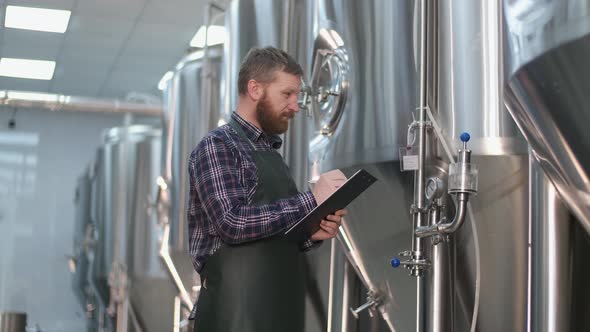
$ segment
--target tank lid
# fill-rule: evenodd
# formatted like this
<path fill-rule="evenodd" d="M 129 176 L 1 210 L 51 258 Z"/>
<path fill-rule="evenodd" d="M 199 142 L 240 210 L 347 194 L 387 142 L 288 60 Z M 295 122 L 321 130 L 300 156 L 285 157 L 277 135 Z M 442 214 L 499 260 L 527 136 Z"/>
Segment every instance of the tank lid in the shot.
<path fill-rule="evenodd" d="M 117 142 L 121 140 L 125 137 L 137 139 L 141 139 L 147 137 L 156 137 L 161 136 L 161 130 L 147 125 L 133 125 L 125 127 L 117 127 L 106 129 L 103 133 L 103 143 L 113 143 Z"/>

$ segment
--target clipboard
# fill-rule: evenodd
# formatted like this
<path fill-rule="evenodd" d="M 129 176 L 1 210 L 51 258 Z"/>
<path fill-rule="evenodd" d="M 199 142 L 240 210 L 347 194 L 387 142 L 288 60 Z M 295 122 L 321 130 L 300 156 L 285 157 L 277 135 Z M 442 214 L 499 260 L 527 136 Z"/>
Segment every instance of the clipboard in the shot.
<path fill-rule="evenodd" d="M 334 192 L 323 202 L 310 212 L 304 217 L 285 231 L 285 235 L 297 240 L 302 240 L 309 237 L 320 229 L 320 222 L 328 216 L 338 210 L 343 209 L 373 184 L 378 180 L 365 170 L 361 169 L 352 176 L 339 188 Z"/>

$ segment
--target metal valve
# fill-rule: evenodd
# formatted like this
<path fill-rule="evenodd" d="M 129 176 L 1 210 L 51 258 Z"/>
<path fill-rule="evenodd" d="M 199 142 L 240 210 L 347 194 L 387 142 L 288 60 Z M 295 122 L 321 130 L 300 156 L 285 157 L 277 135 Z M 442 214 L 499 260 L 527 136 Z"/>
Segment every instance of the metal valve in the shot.
<path fill-rule="evenodd" d="M 350 308 L 350 310 L 355 319 L 359 319 L 359 313 L 360 313 L 365 310 L 369 309 L 369 313 L 370 317 L 374 316 L 372 309 L 379 305 L 379 303 L 374 293 L 370 291 L 367 295 L 366 303 L 365 303 L 357 308 L 356 309 Z"/>
<path fill-rule="evenodd" d="M 307 85 L 303 79 L 301 79 L 301 92 L 300 92 L 302 96 L 300 100 L 298 101 L 298 105 L 300 109 L 306 112 L 307 117 L 311 118 L 312 116 L 312 111 L 309 105 L 311 102 L 311 98 L 313 95 L 312 91 L 311 86 Z"/>
<path fill-rule="evenodd" d="M 324 89 L 326 88 L 320 86 L 318 90 L 317 99 L 319 103 L 321 103 L 326 102 L 329 96 L 338 96 L 341 94 L 330 89 Z"/>
<path fill-rule="evenodd" d="M 410 257 L 410 259 L 405 260 L 401 261 L 399 258 L 395 257 L 391 259 L 390 263 L 393 268 L 397 268 L 400 266 L 410 270 L 410 275 L 417 276 L 422 275 L 423 271 L 430 268 L 431 264 L 428 260 L 423 258 L 423 256 L 418 255 L 414 252 L 410 250 L 406 250 L 397 254 L 401 257 Z"/>

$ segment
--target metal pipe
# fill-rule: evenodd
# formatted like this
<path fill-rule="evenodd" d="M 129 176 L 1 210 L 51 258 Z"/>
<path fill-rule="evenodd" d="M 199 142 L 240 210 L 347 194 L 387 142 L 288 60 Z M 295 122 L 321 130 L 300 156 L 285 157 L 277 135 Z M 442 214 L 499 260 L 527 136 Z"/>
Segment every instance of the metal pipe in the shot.
<path fill-rule="evenodd" d="M 161 243 L 161 247 L 159 253 L 172 278 L 175 285 L 176 286 L 182 301 L 185 306 L 190 310 L 192 309 L 193 303 L 188 292 L 185 287 L 175 266 L 169 253 L 169 240 L 170 226 L 167 222 L 164 226 L 164 230 Z"/>
<path fill-rule="evenodd" d="M 414 212 L 413 217 L 414 225 L 414 229 L 424 226 L 425 219 L 424 206 L 424 161 L 426 153 L 426 147 L 425 108 L 427 107 L 426 92 L 426 70 L 427 24 L 427 0 L 421 0 L 421 24 L 420 47 L 420 97 L 419 106 L 418 129 L 418 151 L 419 157 L 418 168 L 415 172 L 414 187 Z M 423 258 L 423 244 L 420 238 L 414 237 L 412 245 L 412 250 L 417 259 Z"/>
<path fill-rule="evenodd" d="M 451 271 L 453 267 L 453 261 L 450 252 L 453 242 L 444 240 L 432 246 L 430 254 L 432 263 L 431 271 L 428 275 L 429 279 L 428 306 L 427 311 L 430 315 L 427 321 L 427 331 L 435 332 L 436 331 L 453 331 L 454 294 L 453 289 L 453 280 L 451 277 Z M 429 217 L 432 222 L 439 220 L 441 211 L 439 206 L 435 206 L 431 211 Z"/>
<path fill-rule="evenodd" d="M 420 81 L 419 92 L 420 98 L 419 102 L 418 133 L 418 152 L 419 158 L 417 171 L 415 171 L 414 186 L 413 221 L 413 229 L 414 235 L 412 241 L 412 254 L 411 261 L 420 261 L 424 260 L 423 243 L 424 239 L 418 237 L 414 234 L 418 227 L 423 227 L 427 221 L 424 209 L 424 203 L 425 199 L 424 188 L 425 181 L 424 174 L 426 151 L 426 142 L 425 111 L 428 106 L 426 97 L 427 81 L 427 30 L 428 26 L 427 21 L 427 0 L 421 0 L 421 9 L 420 54 Z M 416 276 L 416 331 L 421 332 L 425 330 L 426 313 L 425 298 L 425 285 L 422 266 L 411 266 L 411 275 Z"/>
<path fill-rule="evenodd" d="M 361 286 L 359 278 L 354 268 L 348 259 L 345 256 L 344 263 L 344 270 L 342 308 L 341 306 L 342 326 L 342 332 L 356 332 L 359 330 L 358 321 L 351 315 L 350 308 L 359 304 L 360 299 L 359 295 Z"/>
<path fill-rule="evenodd" d="M 354 268 L 347 257 L 337 239 L 332 239 L 331 244 L 330 273 L 329 286 L 329 296 L 328 313 L 327 332 L 356 332 L 358 329 L 358 322 L 351 312 L 351 308 L 356 308 L 359 304 L 360 281 Z"/>
<path fill-rule="evenodd" d="M 332 239 L 331 243 L 330 264 L 329 281 L 328 314 L 327 331 L 343 331 L 342 326 L 342 322 L 344 318 L 341 314 L 339 309 L 342 307 L 343 293 L 343 280 L 344 275 L 343 270 L 344 261 L 346 260 L 345 256 L 342 252 L 338 250 L 336 239 Z"/>
<path fill-rule="evenodd" d="M 531 239 L 531 267 L 529 296 L 531 300 L 530 315 L 531 332 L 552 332 L 577 330 L 571 325 L 573 319 L 571 310 L 573 269 L 572 260 L 572 226 L 568 209 L 536 160 L 531 154 L 529 165 L 530 182 L 529 192 Z"/>
<path fill-rule="evenodd" d="M 17 108 L 33 108 L 54 111 L 83 112 L 124 113 L 128 113 L 151 116 L 160 116 L 162 112 L 162 104 L 135 103 L 110 99 L 103 99 L 52 94 L 31 92 L 0 90 L 0 105 Z"/>
<path fill-rule="evenodd" d="M 464 193 L 459 193 L 457 198 L 458 202 L 457 210 L 453 220 L 449 223 L 444 222 L 447 217 L 443 217 L 440 222 L 430 226 L 418 227 L 415 231 L 415 236 L 420 237 L 420 238 L 433 236 L 438 234 L 443 235 L 453 233 L 460 229 L 463 224 L 465 220 L 467 210 L 468 194 Z"/>

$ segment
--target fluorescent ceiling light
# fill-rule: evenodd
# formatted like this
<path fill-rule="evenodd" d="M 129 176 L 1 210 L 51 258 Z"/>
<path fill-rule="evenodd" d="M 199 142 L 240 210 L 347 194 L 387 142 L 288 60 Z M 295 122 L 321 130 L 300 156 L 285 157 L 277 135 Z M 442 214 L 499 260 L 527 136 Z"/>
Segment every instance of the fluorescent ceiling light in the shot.
<path fill-rule="evenodd" d="M 210 46 L 224 43 L 226 34 L 225 27 L 223 26 L 212 25 L 206 30 L 208 31 L 207 42 L 208 46 Z M 196 47 L 203 48 L 205 45 L 205 30 L 206 32 L 205 26 L 201 26 L 190 42 L 190 47 Z"/>
<path fill-rule="evenodd" d="M 5 27 L 12 28 L 32 30 L 51 32 L 64 33 L 67 29 L 69 20 L 71 15 L 71 11 L 65 10 L 58 10 L 38 8 L 15 6 L 6 6 Z"/>
<path fill-rule="evenodd" d="M 51 80 L 53 76 L 56 64 L 55 61 L 32 60 L 12 58 L 0 58 L 0 76 L 45 80 Z"/>
<path fill-rule="evenodd" d="M 173 72 L 171 71 L 169 71 L 165 73 L 161 79 L 158 84 L 158 89 L 160 90 L 164 90 L 168 81 L 173 77 Z"/>

